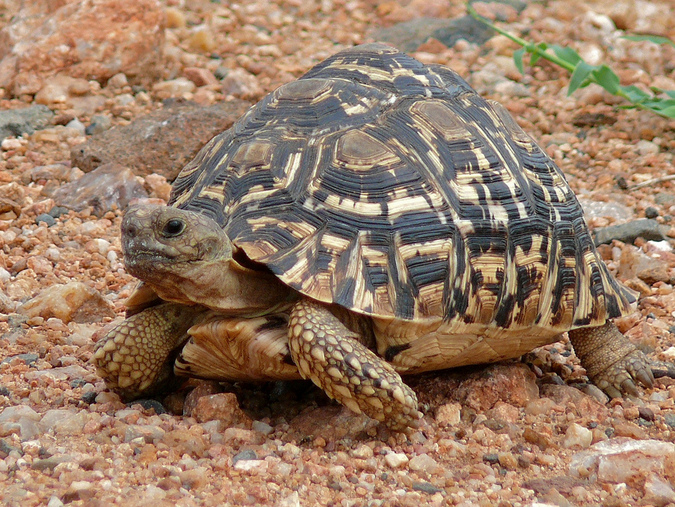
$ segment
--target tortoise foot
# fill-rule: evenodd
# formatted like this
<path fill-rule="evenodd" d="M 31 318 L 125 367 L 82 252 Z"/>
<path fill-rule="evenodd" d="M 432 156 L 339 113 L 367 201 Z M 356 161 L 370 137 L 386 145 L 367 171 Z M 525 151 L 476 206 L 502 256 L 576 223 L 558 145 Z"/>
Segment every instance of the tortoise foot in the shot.
<path fill-rule="evenodd" d="M 289 328 L 289 343 L 292 356 L 302 376 L 311 380 L 330 397 L 357 413 L 363 413 L 397 431 L 402 431 L 418 426 L 422 415 L 418 410 L 417 397 L 390 365 L 360 342 L 357 334 L 349 330 L 325 306 L 306 300 L 302 300 L 293 307 Z"/>
<path fill-rule="evenodd" d="M 173 361 L 172 352 L 188 338 L 187 331 L 198 315 L 192 308 L 172 303 L 165 303 L 144 310 L 128 318 L 110 331 L 96 346 L 92 360 L 96 366 L 98 375 L 104 379 L 108 388 L 116 392 L 125 400 L 130 400 L 145 396 L 150 396 L 163 389 L 171 387 L 177 382 L 173 372 Z"/>
<path fill-rule="evenodd" d="M 570 339 L 575 351 L 592 382 L 612 398 L 620 397 L 624 395 L 639 396 L 637 384 L 641 384 L 646 387 L 653 387 L 654 377 L 652 369 L 654 365 L 647 356 L 635 347 L 627 338 L 623 336 L 613 323 L 608 321 L 604 326 L 576 329 L 569 332 Z"/>

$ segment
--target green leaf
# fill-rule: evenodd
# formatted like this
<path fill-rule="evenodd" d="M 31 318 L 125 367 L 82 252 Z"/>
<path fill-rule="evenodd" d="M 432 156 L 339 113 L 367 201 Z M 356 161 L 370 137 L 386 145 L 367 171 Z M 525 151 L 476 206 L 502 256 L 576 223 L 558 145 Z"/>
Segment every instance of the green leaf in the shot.
<path fill-rule="evenodd" d="M 562 47 L 558 45 L 553 45 L 552 48 L 555 54 L 560 58 L 571 64 L 576 66 L 582 59 L 580 55 L 573 49 L 569 47 Z"/>
<path fill-rule="evenodd" d="M 583 86 L 589 75 L 596 67 L 589 64 L 582 60 L 577 63 L 571 76 L 567 94 L 569 96 L 575 91 L 579 88 Z"/>
<path fill-rule="evenodd" d="M 671 106 L 667 108 L 656 112 L 659 114 L 665 117 L 670 118 L 675 118 L 675 106 Z"/>
<path fill-rule="evenodd" d="M 513 57 L 515 64 L 517 68 L 521 74 L 524 74 L 523 60 L 523 56 L 525 52 L 525 51 L 526 50 L 523 48 L 516 50 L 513 55 Z"/>
<path fill-rule="evenodd" d="M 654 97 L 634 85 L 629 86 L 621 87 L 622 92 L 628 100 L 634 103 L 641 102 L 645 100 Z"/>
<path fill-rule="evenodd" d="M 675 43 L 670 39 L 666 37 L 661 36 L 644 34 L 645 35 L 630 35 L 624 36 L 621 38 L 633 41 L 648 41 L 657 44 L 668 44 L 675 47 Z"/>
<path fill-rule="evenodd" d="M 592 71 L 592 75 L 597 83 L 610 93 L 616 95 L 620 88 L 620 82 L 618 77 L 608 66 L 604 64 Z"/>
<path fill-rule="evenodd" d="M 675 90 L 663 90 L 663 92 L 667 95 L 672 98 L 675 98 Z"/>
<path fill-rule="evenodd" d="M 548 44 L 544 42 L 541 42 L 531 47 L 532 48 L 527 50 L 532 53 L 530 59 L 530 66 L 534 66 L 538 60 L 542 57 L 541 53 L 545 52 L 548 47 Z"/>

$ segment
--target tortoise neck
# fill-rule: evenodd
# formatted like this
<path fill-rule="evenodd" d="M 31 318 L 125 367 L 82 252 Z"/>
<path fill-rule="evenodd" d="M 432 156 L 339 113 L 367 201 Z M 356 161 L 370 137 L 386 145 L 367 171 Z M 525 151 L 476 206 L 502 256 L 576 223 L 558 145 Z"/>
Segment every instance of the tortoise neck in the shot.
<path fill-rule="evenodd" d="M 271 273 L 258 271 L 242 267 L 232 259 L 216 259 L 212 261 L 202 262 L 192 270 L 188 265 L 187 269 L 181 270 L 181 275 L 174 277 L 168 272 L 160 285 L 152 287 L 162 299 L 187 304 L 199 304 L 224 314 L 250 317 L 266 314 L 287 307 L 298 298 L 297 292 L 284 284 Z"/>

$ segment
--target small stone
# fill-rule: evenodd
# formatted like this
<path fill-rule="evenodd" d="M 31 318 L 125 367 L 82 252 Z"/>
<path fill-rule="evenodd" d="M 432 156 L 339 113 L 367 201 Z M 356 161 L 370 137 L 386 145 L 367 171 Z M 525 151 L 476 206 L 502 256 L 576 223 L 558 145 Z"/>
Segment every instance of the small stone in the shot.
<path fill-rule="evenodd" d="M 412 488 L 413 490 L 423 492 L 429 494 L 434 494 L 443 491 L 443 490 L 437 487 L 430 483 L 422 481 L 417 482 L 413 482 Z"/>
<path fill-rule="evenodd" d="M 183 77 L 182 77 L 171 80 L 157 83 L 153 86 L 153 91 L 163 98 L 174 97 L 180 97 L 185 95 L 194 91 L 196 87 L 194 83 L 188 79 Z"/>
<path fill-rule="evenodd" d="M 185 77 L 194 83 L 196 87 L 201 87 L 201 86 L 218 84 L 218 80 L 211 71 L 207 69 L 196 67 L 186 67 L 183 71 Z"/>
<path fill-rule="evenodd" d="M 227 427 L 238 425 L 243 425 L 250 426 L 251 422 L 247 415 L 240 408 L 236 395 L 232 393 L 220 393 L 199 398 L 192 413 L 199 423 L 217 419 L 221 421 Z"/>
<path fill-rule="evenodd" d="M 152 425 L 139 425 L 131 424 L 125 427 L 124 442 L 130 442 L 138 438 L 142 439 L 147 443 L 153 443 L 162 439 L 166 432 L 160 427 Z"/>
<path fill-rule="evenodd" d="M 374 454 L 372 448 L 364 444 L 362 444 L 357 447 L 351 451 L 351 455 L 356 458 L 361 459 L 365 459 L 373 457 Z"/>
<path fill-rule="evenodd" d="M 90 123 L 85 129 L 85 135 L 94 135 L 102 133 L 111 128 L 112 124 L 112 121 L 110 117 L 105 115 L 95 115 L 91 117 Z"/>
<path fill-rule="evenodd" d="M 169 7 L 165 9 L 166 20 L 167 24 L 167 28 L 184 28 L 186 25 L 186 21 L 185 16 L 182 11 L 174 7 Z"/>
<path fill-rule="evenodd" d="M 432 458 L 426 454 L 421 454 L 414 457 L 409 461 L 409 467 L 411 470 L 424 472 L 429 473 L 433 473 L 437 469 L 438 465 L 436 461 Z"/>
<path fill-rule="evenodd" d="M 409 462 L 408 457 L 403 453 L 388 453 L 384 458 L 387 465 L 392 468 L 399 468 Z"/>
<path fill-rule="evenodd" d="M 639 155 L 654 155 L 660 152 L 660 147 L 656 144 L 651 141 L 646 140 L 642 139 L 637 142 L 635 147 Z"/>
<path fill-rule="evenodd" d="M 213 33 L 208 29 L 204 27 L 199 27 L 190 37 L 188 41 L 190 48 L 196 51 L 207 53 L 212 52 L 216 48 L 216 44 Z"/>
<path fill-rule="evenodd" d="M 448 403 L 440 406 L 436 411 L 436 421 L 439 426 L 450 426 L 455 425 L 460 423 L 461 419 L 461 405 L 458 403 Z"/>
<path fill-rule="evenodd" d="M 515 470 L 518 466 L 518 459 L 513 453 L 509 452 L 502 452 L 498 454 L 498 459 L 499 463 L 504 469 L 509 470 Z"/>
<path fill-rule="evenodd" d="M 260 473 L 264 473 L 267 469 L 269 465 L 268 461 L 262 460 L 241 460 L 232 466 L 236 470 L 249 472 Z"/>
<path fill-rule="evenodd" d="M 239 453 L 232 458 L 232 463 L 233 465 L 237 463 L 238 461 L 243 460 L 255 460 L 259 459 L 255 451 L 251 450 L 244 450 Z"/>
<path fill-rule="evenodd" d="M 241 68 L 236 68 L 230 70 L 221 82 L 222 92 L 226 95 L 231 95 L 243 99 L 254 99 L 259 97 L 263 93 L 257 78 L 252 74 Z"/>
<path fill-rule="evenodd" d="M 578 447 L 585 448 L 590 446 L 593 438 L 592 431 L 575 423 L 573 423 L 568 426 L 562 446 L 566 448 Z"/>
<path fill-rule="evenodd" d="M 261 421 L 253 421 L 252 426 L 252 430 L 263 434 L 264 435 L 268 435 L 272 433 L 273 433 L 274 429 L 273 427 L 266 423 Z"/>
<path fill-rule="evenodd" d="M 19 137 L 24 134 L 31 134 L 38 130 L 42 129 L 49 125 L 54 114 L 46 105 L 34 105 L 25 108 L 0 111 L 0 140 L 4 140 L 6 137 L 13 136 Z"/>
<path fill-rule="evenodd" d="M 39 225 L 42 223 L 46 225 L 48 227 L 50 227 L 56 224 L 56 220 L 50 215 L 45 213 L 37 216 L 35 220 L 35 224 Z"/>

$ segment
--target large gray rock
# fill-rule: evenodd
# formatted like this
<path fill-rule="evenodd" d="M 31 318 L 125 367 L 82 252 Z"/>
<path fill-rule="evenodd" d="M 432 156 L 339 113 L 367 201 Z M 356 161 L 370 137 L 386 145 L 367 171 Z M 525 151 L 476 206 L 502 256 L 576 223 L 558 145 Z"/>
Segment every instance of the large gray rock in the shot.
<path fill-rule="evenodd" d="M 24 134 L 31 134 L 37 130 L 43 129 L 49 125 L 54 115 L 52 111 L 47 107 L 43 105 L 35 105 L 24 108 L 0 111 L 0 142 L 7 137 L 12 136 L 18 137 Z"/>
<path fill-rule="evenodd" d="M 168 101 L 164 108 L 137 119 L 128 125 L 113 128 L 94 136 L 88 141 L 71 149 L 71 163 L 85 172 L 89 172 L 104 164 L 114 162 L 130 168 L 136 175 L 143 176 L 154 173 L 159 174 L 172 181 L 186 163 L 192 159 L 203 145 L 216 135 L 229 128 L 249 107 L 249 102 L 235 100 L 204 107 L 192 102 L 178 101 Z"/>

